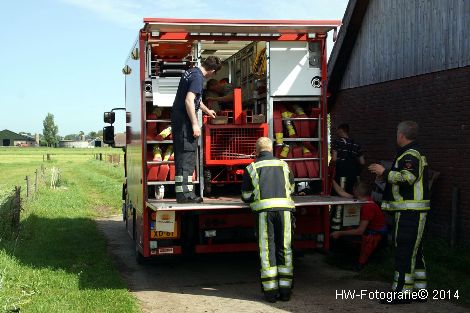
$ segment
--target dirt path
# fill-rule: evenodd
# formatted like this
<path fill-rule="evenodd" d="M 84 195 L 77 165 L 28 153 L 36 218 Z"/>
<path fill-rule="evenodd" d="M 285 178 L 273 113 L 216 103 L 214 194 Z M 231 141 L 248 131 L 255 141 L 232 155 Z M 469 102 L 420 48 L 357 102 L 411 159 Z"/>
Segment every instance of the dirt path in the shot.
<path fill-rule="evenodd" d="M 108 239 L 109 252 L 113 257 L 130 290 L 141 302 L 143 312 L 314 312 L 439 312 L 468 312 L 469 310 L 445 301 L 431 300 L 426 303 L 414 303 L 410 305 L 379 305 L 377 300 L 361 299 L 336 299 L 336 290 L 355 290 L 358 295 L 361 290 L 376 291 L 388 290 L 389 284 L 381 282 L 361 281 L 353 278 L 356 273 L 337 269 L 326 264 L 320 254 L 307 255 L 295 261 L 295 287 L 291 302 L 278 302 L 273 305 L 262 300 L 258 278 L 258 257 L 252 254 L 208 255 L 199 256 L 191 260 L 178 259 L 171 263 L 163 264 L 138 265 L 134 259 L 133 242 L 128 236 L 120 216 L 99 220 L 98 225 Z"/>

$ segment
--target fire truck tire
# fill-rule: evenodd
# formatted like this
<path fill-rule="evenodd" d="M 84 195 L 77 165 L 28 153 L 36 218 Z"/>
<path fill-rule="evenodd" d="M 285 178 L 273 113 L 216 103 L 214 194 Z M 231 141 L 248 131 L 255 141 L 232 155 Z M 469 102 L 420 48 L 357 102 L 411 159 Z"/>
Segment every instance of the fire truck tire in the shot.
<path fill-rule="evenodd" d="M 129 228 L 128 223 L 129 222 L 127 218 L 127 211 L 126 213 L 126 217 L 124 221 L 125 223 L 126 230 L 128 230 L 128 226 Z M 126 210 L 128 209 L 132 209 L 129 207 L 128 206 Z"/>
<path fill-rule="evenodd" d="M 136 238 L 136 212 L 134 208 L 132 207 L 131 206 L 132 212 L 132 238 L 135 242 Z"/>
<path fill-rule="evenodd" d="M 127 202 L 127 188 L 126 183 L 123 183 L 122 188 L 122 213 L 123 221 L 126 222 L 126 226 L 127 229 L 127 223 L 126 221 L 127 217 L 127 207 L 128 209 Z"/>
<path fill-rule="evenodd" d="M 142 254 L 139 250 L 137 243 L 135 245 L 135 257 L 137 264 L 141 265 L 145 265 L 147 261 L 147 260 Z"/>

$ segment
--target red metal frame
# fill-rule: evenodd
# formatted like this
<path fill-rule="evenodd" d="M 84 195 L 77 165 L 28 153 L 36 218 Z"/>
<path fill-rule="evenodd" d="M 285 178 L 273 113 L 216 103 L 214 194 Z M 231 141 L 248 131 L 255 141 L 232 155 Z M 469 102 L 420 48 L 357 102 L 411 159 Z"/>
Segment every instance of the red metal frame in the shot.
<path fill-rule="evenodd" d="M 187 32 L 162 32 L 155 38 L 145 28 L 140 31 L 139 39 L 140 57 L 140 76 L 141 84 L 145 83 L 145 41 L 151 41 L 155 39 L 171 41 L 175 40 L 187 40 L 186 44 L 190 44 L 192 40 L 201 40 L 208 39 L 212 40 L 251 41 L 311 41 L 320 40 L 322 44 L 322 85 L 323 91 L 321 99 L 321 112 L 322 116 L 321 129 L 323 133 L 323 139 L 321 143 L 323 160 L 322 175 L 324 179 L 323 194 L 328 194 L 327 187 L 329 179 L 326 168 L 326 164 L 328 157 L 327 148 L 327 105 L 326 94 L 327 72 L 326 47 L 326 34 L 318 31 L 315 39 L 309 39 L 305 33 L 282 33 L 278 36 L 232 36 L 192 35 Z M 145 18 L 143 23 L 198 24 L 210 24 L 247 25 L 251 24 L 260 25 L 296 25 L 337 27 L 341 25 L 341 21 L 333 20 L 318 21 L 302 20 L 295 21 L 289 20 L 232 20 L 210 19 L 189 19 Z M 143 228 L 139 228 L 139 223 L 136 222 L 137 243 L 142 237 L 142 246 L 138 246 L 144 257 L 152 255 L 168 254 L 171 249 L 171 254 L 181 254 L 181 246 L 164 247 L 150 251 L 149 242 L 150 238 L 149 209 L 146 205 L 147 195 L 147 189 L 145 177 L 146 143 L 145 138 L 142 138 L 141 146 L 142 150 L 142 196 L 143 214 L 140 218 L 143 223 Z M 212 159 L 211 142 L 211 130 L 230 130 L 243 128 L 252 129 L 259 129 L 263 132 L 263 136 L 267 136 L 268 130 L 268 124 L 247 124 L 241 125 L 241 115 L 238 110 L 234 116 L 239 116 L 235 119 L 239 124 L 227 125 L 216 125 L 206 124 L 204 133 L 205 147 L 205 166 L 243 166 L 252 162 L 252 158 L 244 159 L 218 160 Z M 240 244 L 213 244 L 196 246 L 196 252 L 202 253 L 217 252 L 257 251 L 257 243 L 242 243 Z M 324 248 L 329 249 L 329 213 L 328 206 L 321 206 L 320 210 L 324 237 Z M 141 135 L 145 135 L 145 97 L 141 91 Z M 294 241 L 294 248 L 316 248 L 316 242 L 310 241 Z M 185 51 L 183 44 L 180 50 Z M 317 227 L 311 226 L 316 232 Z M 161 254 L 159 249 L 165 249 Z"/>
<path fill-rule="evenodd" d="M 242 165 L 249 165 L 253 160 L 253 158 L 243 158 L 237 159 L 230 157 L 232 153 L 235 154 L 252 154 L 256 148 L 256 140 L 262 136 L 267 136 L 268 130 L 268 126 L 265 122 L 261 124 L 251 124 L 237 125 L 233 124 L 227 125 L 216 125 L 206 124 L 204 130 L 204 161 L 205 165 L 231 166 Z M 223 151 L 217 147 L 222 147 L 222 145 L 229 148 Z"/>
<path fill-rule="evenodd" d="M 258 243 L 237 243 L 233 244 L 216 244 L 200 245 L 196 245 L 195 249 L 197 253 L 217 253 L 240 252 L 253 251 L 257 251 L 258 247 Z"/>
<path fill-rule="evenodd" d="M 323 90 L 321 100 L 322 117 L 321 118 L 321 126 L 323 134 L 322 147 L 322 153 L 323 165 L 321 170 L 324 181 L 323 186 L 323 195 L 329 195 L 327 185 L 328 187 L 328 180 L 329 180 L 327 168 L 328 164 L 328 142 L 327 138 L 326 138 L 328 134 L 327 129 L 327 82 L 327 73 L 326 40 L 322 40 L 322 86 Z"/>
<path fill-rule="evenodd" d="M 161 33 L 159 37 L 149 37 L 150 39 L 167 40 L 186 40 L 189 42 L 197 40 L 203 40 L 226 41 L 228 40 L 233 41 L 307 41 L 308 39 L 307 35 L 303 34 L 299 35 L 295 34 L 281 34 L 278 36 L 239 36 L 235 37 L 227 36 L 219 36 L 197 35 L 191 35 L 188 33 Z M 318 37 L 324 36 L 324 34 L 318 34 Z"/>
<path fill-rule="evenodd" d="M 210 182 L 214 184 L 225 184 L 240 183 L 242 182 L 244 169 L 246 165 L 240 165 L 242 166 L 227 167 L 223 167 L 220 171 L 216 176 L 211 178 Z M 221 174 L 225 173 L 225 176 Z"/>
<path fill-rule="evenodd" d="M 199 215 L 199 228 L 202 230 L 207 230 L 228 228 L 237 227 L 254 227 L 254 222 L 253 213 L 247 212 L 248 213 L 232 214 L 225 213 L 217 214 L 203 214 Z"/>
<path fill-rule="evenodd" d="M 254 252 L 258 251 L 258 242 L 254 243 L 248 243 L 226 244 L 218 244 L 196 245 L 195 249 L 196 253 L 221 253 L 244 252 Z M 317 243 L 313 240 L 303 240 L 301 241 L 293 241 L 292 245 L 294 249 L 300 250 L 313 249 L 317 248 Z"/>
<path fill-rule="evenodd" d="M 142 240 L 142 246 L 138 248 L 140 248 L 143 256 L 146 257 L 150 255 L 149 238 L 150 232 L 150 228 L 148 214 L 148 209 L 146 204 L 147 196 L 147 185 L 143 183 L 142 193 L 142 203 L 143 233 L 141 234 Z M 146 121 L 145 110 L 146 104 L 145 95 L 141 87 L 141 103 L 142 107 L 141 112 L 141 130 L 142 138 L 141 142 L 142 152 L 142 180 L 145 181 L 146 175 L 146 138 L 143 137 L 146 132 Z M 146 37 L 142 31 L 139 37 L 139 46 L 140 68 L 140 76 L 141 86 L 145 83 L 145 43 Z"/>

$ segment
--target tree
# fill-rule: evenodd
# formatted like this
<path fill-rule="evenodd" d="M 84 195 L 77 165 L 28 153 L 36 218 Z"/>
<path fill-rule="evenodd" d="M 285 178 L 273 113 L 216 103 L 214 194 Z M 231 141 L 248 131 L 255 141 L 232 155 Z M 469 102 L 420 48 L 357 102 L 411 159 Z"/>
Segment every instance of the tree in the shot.
<path fill-rule="evenodd" d="M 58 134 L 58 127 L 59 126 L 55 125 L 54 119 L 54 115 L 50 113 L 49 112 L 43 122 L 43 133 L 45 142 L 46 142 L 48 147 L 55 146 L 58 142 L 57 136 Z"/>
<path fill-rule="evenodd" d="M 79 135 L 77 134 L 70 134 L 65 136 L 64 135 L 64 140 L 77 140 L 77 139 Z"/>
<path fill-rule="evenodd" d="M 34 138 L 34 135 L 29 132 L 19 132 L 20 135 L 26 136 Z"/>
<path fill-rule="evenodd" d="M 79 137 L 78 140 L 83 141 L 85 140 L 85 135 L 84 131 L 80 131 L 79 133 Z"/>
<path fill-rule="evenodd" d="M 93 131 L 92 131 L 88 133 L 87 137 L 90 139 L 95 139 L 97 136 L 98 138 L 98 136 L 97 132 Z"/>

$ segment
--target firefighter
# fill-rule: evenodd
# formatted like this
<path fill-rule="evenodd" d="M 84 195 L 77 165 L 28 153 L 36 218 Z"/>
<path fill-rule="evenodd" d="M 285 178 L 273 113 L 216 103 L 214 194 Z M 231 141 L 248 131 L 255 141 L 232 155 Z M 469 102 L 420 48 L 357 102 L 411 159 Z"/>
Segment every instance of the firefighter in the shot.
<path fill-rule="evenodd" d="M 201 108 L 203 112 L 215 118 L 215 112 L 207 108 L 201 100 L 204 78 L 208 78 L 221 68 L 221 63 L 220 59 L 214 56 L 209 56 L 202 62 L 201 66 L 188 69 L 181 77 L 172 109 L 171 119 L 174 147 L 175 171 L 175 185 L 176 199 L 178 203 L 199 203 L 203 201 L 202 197 L 197 197 L 194 193 L 192 179 L 196 164 L 197 139 L 201 134 L 201 129 L 197 119 L 197 111 Z"/>
<path fill-rule="evenodd" d="M 250 205 L 253 212 L 257 214 L 259 248 L 261 265 L 261 281 L 265 299 L 270 302 L 276 302 L 277 298 L 285 302 L 290 300 L 293 277 L 293 268 L 291 244 L 292 214 L 295 208 L 291 195 L 294 190 L 294 180 L 287 163 L 274 157 L 272 153 L 273 147 L 272 141 L 266 137 L 260 137 L 256 143 L 257 159 L 245 168 L 242 187 L 242 200 Z"/>
<path fill-rule="evenodd" d="M 392 169 L 385 169 L 381 164 L 371 164 L 368 169 L 386 181 L 382 205 L 383 210 L 395 212 L 395 270 L 392 288 L 399 296 L 390 302 L 382 301 L 382 303 L 394 304 L 401 303 L 411 303 L 411 298 L 402 296 L 404 292 L 416 291 L 427 288 L 426 271 L 423 254 L 422 237 L 427 217 L 427 213 L 430 209 L 430 201 L 428 189 L 428 165 L 426 159 L 415 140 L 418 134 L 418 123 L 411 121 L 404 121 L 397 126 L 397 143 L 399 147 L 396 159 L 392 162 Z"/>

